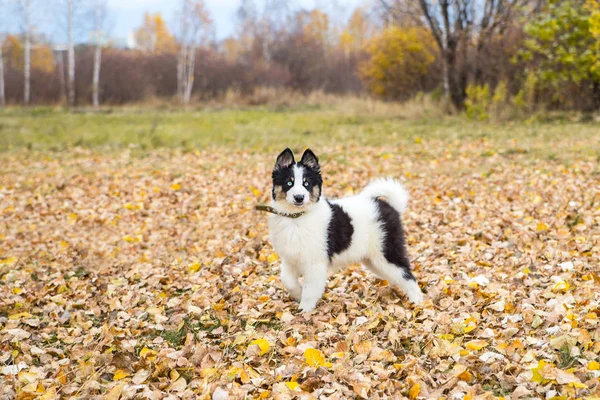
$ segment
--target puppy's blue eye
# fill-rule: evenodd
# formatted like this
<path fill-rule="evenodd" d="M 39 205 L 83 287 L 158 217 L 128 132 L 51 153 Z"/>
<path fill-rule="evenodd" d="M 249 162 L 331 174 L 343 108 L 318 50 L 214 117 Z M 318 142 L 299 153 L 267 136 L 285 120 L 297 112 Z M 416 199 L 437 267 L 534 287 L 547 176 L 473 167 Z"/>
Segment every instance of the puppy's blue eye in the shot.
<path fill-rule="evenodd" d="M 287 184 L 287 186 L 292 187 L 290 186 L 294 186 L 293 185 L 292 181 L 288 181 Z"/>
<path fill-rule="evenodd" d="M 307 187 L 308 187 L 309 183 L 308 182 L 304 182 L 304 186 Z"/>

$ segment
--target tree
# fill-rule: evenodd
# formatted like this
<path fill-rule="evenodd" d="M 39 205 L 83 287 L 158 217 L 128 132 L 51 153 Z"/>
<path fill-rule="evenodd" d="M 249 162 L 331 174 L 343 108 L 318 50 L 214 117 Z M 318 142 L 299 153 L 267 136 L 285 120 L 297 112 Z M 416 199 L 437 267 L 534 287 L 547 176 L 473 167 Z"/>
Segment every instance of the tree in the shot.
<path fill-rule="evenodd" d="M 352 14 L 346 26 L 343 30 L 340 36 L 340 44 L 346 56 L 351 52 L 355 51 L 359 51 L 363 49 L 373 33 L 372 27 L 364 10 L 358 7 Z"/>
<path fill-rule="evenodd" d="M 94 54 L 92 91 L 93 103 L 94 108 L 99 108 L 99 86 L 101 63 L 102 49 L 105 32 L 104 26 L 107 18 L 107 0 L 94 0 L 92 4 L 93 24 L 93 28 L 92 35 L 95 46 Z"/>
<path fill-rule="evenodd" d="M 298 13 L 299 24 L 302 28 L 304 37 L 315 42 L 320 44 L 324 49 L 329 40 L 330 27 L 329 20 L 329 16 L 319 9 L 315 9 L 307 13 Z"/>
<path fill-rule="evenodd" d="M 30 89 L 31 67 L 31 39 L 33 27 L 32 24 L 32 7 L 31 0 L 19 0 L 18 6 L 21 22 L 25 45 L 24 46 L 24 61 L 23 65 L 24 77 L 24 105 L 28 106 L 30 102 Z"/>
<path fill-rule="evenodd" d="M 207 40 L 212 30 L 212 21 L 206 8 L 203 0 L 194 1 L 192 0 L 182 0 L 179 15 L 179 47 L 178 64 L 177 68 L 178 96 L 183 104 L 187 104 L 190 102 L 194 79 L 196 48 Z"/>
<path fill-rule="evenodd" d="M 135 39 L 137 47 L 146 52 L 151 53 L 174 53 L 178 49 L 174 38 L 171 33 L 170 33 L 166 23 L 160 13 L 153 14 L 145 13 L 144 17 L 144 21 L 141 27 L 136 30 L 135 35 Z"/>
<path fill-rule="evenodd" d="M 467 68 L 459 68 L 458 62 L 461 59 L 466 60 L 469 47 L 475 42 L 475 59 L 489 39 L 506 28 L 517 12 L 521 12 L 526 4 L 536 1 L 520 0 L 420 0 L 416 2 L 405 0 L 380 0 L 381 4 L 391 17 L 398 21 L 409 19 L 429 29 L 434 38 L 441 55 L 443 70 L 443 82 L 445 96 L 458 108 L 463 108 L 468 83 Z M 480 73 L 476 69 L 475 75 L 477 80 Z"/>
<path fill-rule="evenodd" d="M 412 96 L 418 91 L 429 89 L 425 80 L 429 73 L 429 69 L 435 58 L 435 44 L 432 35 L 425 29 L 420 27 L 402 28 L 392 26 L 387 28 L 374 38 L 368 48 L 369 59 L 361 64 L 360 71 L 361 77 L 365 85 L 372 94 L 383 98 L 404 100 Z"/>
<path fill-rule="evenodd" d="M 72 108 L 75 104 L 75 59 L 73 37 L 73 24 L 74 4 L 74 0 L 66 0 L 67 12 L 67 35 L 68 41 L 67 45 L 68 57 L 68 103 Z"/>
<path fill-rule="evenodd" d="M 572 0 L 558 1 L 554 0 L 549 2 L 545 13 L 541 14 L 526 25 L 525 29 L 529 37 L 524 44 L 524 49 L 519 53 L 523 60 L 532 62 L 539 82 L 543 85 L 550 87 L 555 94 L 560 93 L 561 88 L 573 84 L 579 87 L 590 85 L 593 98 L 592 106 L 597 110 L 600 106 L 600 6 L 594 1 L 587 2 Z"/>
<path fill-rule="evenodd" d="M 80 21 L 84 19 L 85 6 L 88 0 L 53 0 L 55 17 L 58 24 L 64 31 L 66 41 L 66 45 L 56 47 L 57 52 L 57 56 L 61 57 L 59 62 L 62 68 L 62 52 L 66 49 L 67 57 L 67 79 L 66 83 L 67 91 L 67 102 L 70 107 L 74 107 L 76 99 L 75 86 L 76 63 L 75 54 L 75 47 L 74 38 L 80 32 L 75 30 L 83 27 Z M 61 77 L 61 82 L 65 78 Z"/>

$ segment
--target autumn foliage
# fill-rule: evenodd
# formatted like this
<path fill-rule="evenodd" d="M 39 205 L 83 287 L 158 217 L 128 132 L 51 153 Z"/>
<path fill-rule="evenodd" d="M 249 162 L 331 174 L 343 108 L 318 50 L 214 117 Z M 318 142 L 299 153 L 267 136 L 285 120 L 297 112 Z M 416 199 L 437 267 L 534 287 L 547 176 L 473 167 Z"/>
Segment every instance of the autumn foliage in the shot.
<path fill-rule="evenodd" d="M 419 91 L 425 92 L 434 89 L 440 81 L 432 78 L 431 68 L 437 56 L 432 37 L 427 30 L 420 28 L 402 28 L 395 26 L 391 26 L 378 34 L 367 47 L 369 58 L 363 62 L 360 69 L 361 77 L 371 93 L 384 98 L 406 100 Z"/>

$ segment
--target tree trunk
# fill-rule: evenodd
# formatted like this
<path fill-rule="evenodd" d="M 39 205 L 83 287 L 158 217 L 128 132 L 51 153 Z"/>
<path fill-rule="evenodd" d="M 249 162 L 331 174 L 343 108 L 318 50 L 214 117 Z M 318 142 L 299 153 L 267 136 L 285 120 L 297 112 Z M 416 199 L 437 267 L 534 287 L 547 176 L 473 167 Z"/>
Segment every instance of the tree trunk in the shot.
<path fill-rule="evenodd" d="M 94 57 L 93 76 L 93 105 L 96 110 L 99 106 L 99 83 L 101 64 L 101 55 L 102 49 L 100 44 L 97 44 L 95 51 Z"/>
<path fill-rule="evenodd" d="M 178 55 L 177 66 L 177 96 L 179 100 L 183 103 L 184 97 L 183 92 L 184 94 L 184 81 L 185 59 L 185 46 L 186 45 L 182 44 Z"/>
<path fill-rule="evenodd" d="M 592 104 L 593 110 L 591 111 L 595 111 L 600 110 L 600 82 L 598 81 L 593 81 L 592 86 Z"/>
<path fill-rule="evenodd" d="M 444 59 L 445 69 L 444 84 L 448 83 L 448 90 L 450 99 L 453 105 L 459 110 L 463 108 L 464 104 L 466 85 L 466 75 L 461 74 L 460 80 L 457 75 L 456 70 L 456 45 L 450 45 L 446 50 Z"/>
<path fill-rule="evenodd" d="M 73 107 L 75 103 L 75 58 L 74 54 L 73 33 L 73 0 L 68 0 L 68 100 L 69 106 Z"/>
<path fill-rule="evenodd" d="M 24 105 L 28 106 L 30 102 L 30 84 L 31 64 L 30 60 L 31 52 L 31 37 L 30 14 L 30 4 L 29 0 L 25 0 L 25 33 L 24 56 Z"/>
<path fill-rule="evenodd" d="M 191 97 L 192 90 L 194 81 L 195 59 L 195 48 L 191 47 L 188 51 L 188 59 L 187 66 L 186 70 L 187 74 L 185 82 L 186 87 L 184 97 L 184 104 L 189 104 Z"/>
<path fill-rule="evenodd" d="M 443 90 L 445 101 L 449 101 L 450 99 L 450 84 L 449 71 L 448 64 L 446 58 L 446 51 L 442 52 L 443 84 Z"/>
<path fill-rule="evenodd" d="M 66 99 L 65 76 L 64 63 L 63 50 L 58 50 L 60 51 L 56 51 L 57 57 L 57 71 L 59 80 L 59 84 L 60 96 L 61 101 L 65 101 Z"/>
<path fill-rule="evenodd" d="M 2 50 L 3 42 L 2 38 L 0 36 L 0 106 L 5 106 L 6 102 L 5 97 L 5 92 L 4 73 L 3 58 L 3 54 Z"/>

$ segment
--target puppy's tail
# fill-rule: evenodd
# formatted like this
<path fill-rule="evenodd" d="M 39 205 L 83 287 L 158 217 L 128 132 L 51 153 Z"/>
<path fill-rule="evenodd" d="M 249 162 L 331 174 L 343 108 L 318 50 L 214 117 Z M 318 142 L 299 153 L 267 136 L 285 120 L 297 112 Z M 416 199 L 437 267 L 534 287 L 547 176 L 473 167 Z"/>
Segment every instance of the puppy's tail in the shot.
<path fill-rule="evenodd" d="M 408 200 L 409 198 L 408 193 L 399 182 L 391 178 L 383 178 L 372 181 L 360 194 L 372 198 L 384 197 L 389 204 L 400 213 L 403 213 L 407 206 Z"/>

